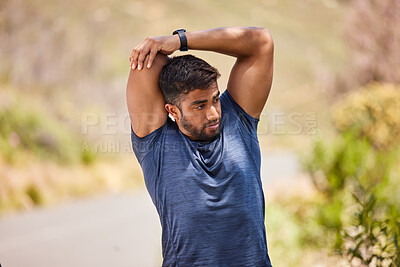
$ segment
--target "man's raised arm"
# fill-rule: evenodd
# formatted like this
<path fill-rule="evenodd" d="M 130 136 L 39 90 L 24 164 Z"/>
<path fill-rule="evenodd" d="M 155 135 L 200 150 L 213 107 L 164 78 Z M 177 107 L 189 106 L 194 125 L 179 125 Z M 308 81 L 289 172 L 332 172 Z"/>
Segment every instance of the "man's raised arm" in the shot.
<path fill-rule="evenodd" d="M 229 79 L 227 90 L 236 102 L 251 116 L 258 118 L 267 100 L 271 88 L 273 69 L 273 55 L 274 47 L 271 35 L 267 29 L 252 27 L 232 27 L 228 28 L 217 28 L 208 30 L 188 32 L 186 34 L 188 49 L 211 51 L 237 57 L 236 62 L 232 69 Z M 166 121 L 167 114 L 164 108 L 164 100 L 157 82 L 162 67 L 167 59 L 161 55 L 168 55 L 179 49 L 180 45 L 179 35 L 173 35 L 147 38 L 133 49 L 130 59 L 132 69 L 128 85 L 127 98 L 133 129 L 138 136 L 145 136 L 159 127 Z M 146 118 L 149 114 L 155 115 L 152 119 Z"/>
<path fill-rule="evenodd" d="M 164 107 L 165 103 L 161 89 L 159 87 L 158 81 L 162 67 L 167 63 L 167 56 L 162 54 L 157 54 L 154 61 L 152 69 L 138 70 L 131 70 L 128 81 L 126 93 L 128 109 L 130 116 L 132 128 L 136 135 L 140 137 L 144 137 L 160 127 L 164 124 L 167 118 L 167 113 Z M 147 64 L 148 59 L 144 60 Z"/>
<path fill-rule="evenodd" d="M 230 94 L 241 107 L 250 115 L 257 118 L 259 117 L 268 97 L 272 83 L 273 69 L 273 53 L 274 47 L 272 38 L 268 30 L 264 28 L 246 27 L 235 27 L 231 28 L 219 28 L 208 30 L 192 32 L 187 32 L 188 45 L 189 49 L 207 50 L 221 53 L 236 57 L 238 59 L 232 69 L 228 83 L 227 89 Z"/>
<path fill-rule="evenodd" d="M 227 88 L 228 91 L 238 104 L 251 116 L 258 118 L 265 104 L 269 94 L 272 82 L 273 68 L 273 42 L 270 34 L 268 30 L 264 28 L 248 27 L 232 27 L 228 28 L 218 28 L 200 31 L 186 32 L 187 43 L 188 49 L 212 51 L 236 57 L 237 61 L 233 67 L 230 76 Z M 130 58 L 132 69 L 137 72 L 146 71 L 158 62 L 156 56 L 159 52 L 163 54 L 168 55 L 179 49 L 180 45 L 180 40 L 178 35 L 169 35 L 171 36 L 152 37 L 145 40 L 133 50 Z M 138 130 L 139 133 L 150 133 L 146 126 L 144 131 Z M 149 107 L 151 108 L 146 108 L 147 112 L 151 112 L 154 106 Z M 136 123 L 132 122 L 136 135 Z M 158 103 L 162 103 L 159 97 L 157 97 Z M 132 107 L 133 113 L 135 113 L 135 107 Z M 146 96 L 141 98 L 146 101 Z M 161 106 L 157 104 L 157 110 Z M 167 114 L 165 113 L 165 117 L 164 122 L 165 122 Z M 128 107 L 130 101 L 128 98 Z"/>

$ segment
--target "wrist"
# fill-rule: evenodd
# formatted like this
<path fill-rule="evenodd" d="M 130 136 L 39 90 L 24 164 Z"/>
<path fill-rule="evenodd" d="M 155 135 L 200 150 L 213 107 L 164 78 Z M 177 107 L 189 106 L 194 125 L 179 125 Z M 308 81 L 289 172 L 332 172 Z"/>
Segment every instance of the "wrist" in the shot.
<path fill-rule="evenodd" d="M 172 35 L 177 35 L 179 38 L 180 42 L 180 46 L 179 50 L 182 51 L 188 51 L 188 46 L 186 34 L 186 30 L 184 29 L 178 29 L 173 32 Z"/>
<path fill-rule="evenodd" d="M 176 51 L 180 50 L 181 44 L 179 36 L 176 34 L 172 35 L 171 34 L 171 38 L 173 43 L 174 50 Z"/>

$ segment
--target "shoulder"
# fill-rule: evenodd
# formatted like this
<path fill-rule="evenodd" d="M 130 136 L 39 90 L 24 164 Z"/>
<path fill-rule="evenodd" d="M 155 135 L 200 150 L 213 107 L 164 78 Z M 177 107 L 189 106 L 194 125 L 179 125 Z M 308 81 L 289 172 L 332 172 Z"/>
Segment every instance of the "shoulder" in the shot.
<path fill-rule="evenodd" d="M 162 147 L 166 140 L 168 135 L 172 137 L 177 134 L 175 127 L 176 124 L 168 117 L 166 121 L 163 125 L 152 132 L 143 137 L 136 135 L 131 126 L 131 137 L 132 147 L 134 152 L 140 163 L 148 154 L 152 154 L 156 153 Z"/>
<path fill-rule="evenodd" d="M 226 89 L 221 96 L 221 107 L 223 120 L 231 125 L 235 125 L 234 127 L 238 127 L 235 124 L 237 121 L 239 128 L 243 128 L 252 135 L 256 135 L 259 119 L 251 116 L 239 105 L 229 93 Z"/>

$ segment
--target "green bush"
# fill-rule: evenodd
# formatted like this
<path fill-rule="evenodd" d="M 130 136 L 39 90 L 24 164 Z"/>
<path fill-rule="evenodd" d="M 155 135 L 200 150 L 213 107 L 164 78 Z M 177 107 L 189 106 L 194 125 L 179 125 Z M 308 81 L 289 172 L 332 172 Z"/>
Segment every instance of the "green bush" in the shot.
<path fill-rule="evenodd" d="M 323 230 L 324 235 L 314 238 L 323 240 L 331 244 L 333 248 L 342 255 L 347 257 L 351 264 L 358 266 L 399 266 L 400 256 L 399 242 L 400 222 L 400 203 L 398 193 L 400 189 L 399 161 L 400 123 L 400 88 L 390 85 L 372 84 L 355 92 L 333 107 L 332 114 L 335 123 L 339 131 L 336 139 L 330 142 L 316 142 L 311 157 L 304 165 L 310 174 L 315 187 L 323 196 L 318 210 L 313 213 L 314 218 Z M 326 237 L 337 237 L 330 239 Z"/>
<path fill-rule="evenodd" d="M 335 124 L 340 131 L 345 133 L 349 131 L 352 131 L 366 138 L 368 142 L 376 148 L 381 150 L 384 149 L 389 150 L 398 145 L 400 141 L 400 85 L 373 83 L 352 93 L 343 101 L 338 102 L 332 109 L 332 114 Z"/>
<path fill-rule="evenodd" d="M 14 162 L 26 154 L 39 159 L 55 161 L 62 164 L 76 163 L 81 162 L 86 163 L 90 163 L 95 159 L 95 154 L 89 150 L 82 150 L 83 139 L 69 129 L 62 123 L 56 120 L 51 116 L 42 110 L 36 107 L 19 105 L 14 102 L 4 107 L 0 108 L 0 150 L 3 157 L 9 162 Z"/>

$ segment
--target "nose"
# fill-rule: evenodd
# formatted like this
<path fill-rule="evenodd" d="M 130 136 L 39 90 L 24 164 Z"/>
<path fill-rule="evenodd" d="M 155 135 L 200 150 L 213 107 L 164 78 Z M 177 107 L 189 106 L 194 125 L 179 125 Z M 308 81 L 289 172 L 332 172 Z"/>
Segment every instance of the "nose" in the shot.
<path fill-rule="evenodd" d="M 212 107 L 208 110 L 207 115 L 207 119 L 208 121 L 212 121 L 218 119 L 219 117 L 219 115 L 215 106 L 210 106 Z"/>

